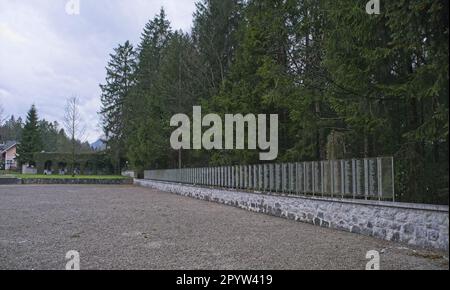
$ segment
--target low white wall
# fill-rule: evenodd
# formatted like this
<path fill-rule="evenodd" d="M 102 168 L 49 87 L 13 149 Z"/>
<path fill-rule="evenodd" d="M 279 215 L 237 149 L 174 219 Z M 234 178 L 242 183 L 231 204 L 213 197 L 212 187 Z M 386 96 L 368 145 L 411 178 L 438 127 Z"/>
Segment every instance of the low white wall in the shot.
<path fill-rule="evenodd" d="M 374 237 L 386 240 L 406 243 L 410 245 L 439 249 L 448 251 L 449 225 L 448 206 L 440 206 L 370 201 L 362 201 L 293 197 L 243 192 L 222 189 L 197 187 L 188 185 L 135 179 L 135 184 L 185 196 L 229 205 L 252 211 L 258 212 L 316 225 Z"/>
<path fill-rule="evenodd" d="M 121 174 L 123 176 L 134 178 L 136 177 L 136 175 L 134 171 L 127 170 L 129 171 L 122 171 Z"/>
<path fill-rule="evenodd" d="M 22 167 L 22 174 L 32 175 L 36 175 L 37 174 L 37 170 L 36 168 L 32 168 L 25 165 L 23 166 Z"/>

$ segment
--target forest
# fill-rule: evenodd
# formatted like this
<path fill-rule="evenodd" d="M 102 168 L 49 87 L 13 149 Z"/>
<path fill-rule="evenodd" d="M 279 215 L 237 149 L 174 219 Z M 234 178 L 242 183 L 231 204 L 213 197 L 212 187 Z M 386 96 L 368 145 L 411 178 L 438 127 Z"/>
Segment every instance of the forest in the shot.
<path fill-rule="evenodd" d="M 139 44 L 126 41 L 115 48 L 106 67 L 106 79 L 101 86 L 101 118 L 110 153 L 118 169 L 127 165 L 140 172 L 151 169 L 259 163 L 257 150 L 173 150 L 170 145 L 170 120 L 173 115 L 181 113 L 192 116 L 192 106 L 201 106 L 204 113 L 229 114 L 279 114 L 279 152 L 277 162 L 289 162 L 385 156 L 395 156 L 396 200 L 435 203 L 448 203 L 448 107 L 449 103 L 448 46 L 448 20 L 449 2 L 445 0 L 410 0 L 382 1 L 381 15 L 366 14 L 366 0 L 201 0 L 196 5 L 191 31 L 173 30 L 164 9 L 144 26 Z"/>

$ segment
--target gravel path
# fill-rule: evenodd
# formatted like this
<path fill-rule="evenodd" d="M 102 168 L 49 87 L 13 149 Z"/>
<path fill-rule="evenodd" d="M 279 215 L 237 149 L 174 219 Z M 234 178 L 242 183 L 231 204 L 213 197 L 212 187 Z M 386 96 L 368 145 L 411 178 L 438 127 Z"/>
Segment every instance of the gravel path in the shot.
<path fill-rule="evenodd" d="M 80 251 L 81 269 L 307 269 L 364 269 L 368 261 L 365 257 L 368 250 L 377 250 L 381 252 L 381 269 L 448 269 L 448 253 L 436 252 L 407 248 L 402 245 L 344 232 L 327 229 L 246 211 L 235 208 L 132 186 L 55 186 L 0 186 L 0 269 L 65 269 L 65 254 L 70 250 Z"/>

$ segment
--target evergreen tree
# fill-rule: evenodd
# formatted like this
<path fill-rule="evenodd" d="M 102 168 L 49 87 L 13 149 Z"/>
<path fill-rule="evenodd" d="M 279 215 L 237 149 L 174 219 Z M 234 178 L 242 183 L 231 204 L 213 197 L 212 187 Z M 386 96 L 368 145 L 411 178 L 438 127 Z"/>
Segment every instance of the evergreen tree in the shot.
<path fill-rule="evenodd" d="M 100 113 L 102 117 L 103 129 L 104 130 L 108 145 L 111 150 L 114 157 L 117 173 L 121 168 L 121 161 L 124 156 L 125 134 L 125 100 L 129 93 L 134 83 L 134 75 L 136 67 L 136 54 L 131 43 L 128 41 L 114 49 L 114 54 L 110 55 L 110 60 L 106 69 L 106 84 L 100 86 L 102 93 L 101 99 L 102 105 Z"/>
<path fill-rule="evenodd" d="M 8 120 L 4 122 L 3 126 L 0 126 L 0 142 L 3 141 L 3 142 L 8 141 L 15 141 L 20 142 L 23 128 L 23 125 L 22 118 L 17 118 L 17 120 L 13 114 Z"/>
<path fill-rule="evenodd" d="M 62 128 L 60 129 L 59 129 L 57 137 L 57 152 L 60 153 L 67 153 L 71 151 L 71 141 L 67 135 L 66 134 L 64 129 Z"/>
<path fill-rule="evenodd" d="M 138 49 L 138 60 L 137 69 L 135 74 L 136 80 L 136 84 L 126 99 L 125 112 L 126 116 L 127 151 L 127 155 L 131 162 L 136 168 L 141 170 L 151 167 L 164 167 L 167 163 L 167 146 L 167 141 L 165 136 L 169 126 L 169 121 L 165 119 L 166 116 L 163 111 L 164 101 L 155 86 L 159 77 L 161 60 L 163 55 L 163 50 L 167 45 L 171 35 L 170 24 L 166 17 L 165 12 L 162 8 L 160 13 L 145 26 Z"/>
<path fill-rule="evenodd" d="M 204 90 L 201 94 L 201 98 L 209 98 L 219 92 L 220 87 L 225 80 L 231 67 L 236 50 L 238 46 L 238 29 L 242 19 L 243 5 L 243 0 L 202 0 L 196 4 L 196 10 L 193 23 L 192 36 L 200 58 L 200 65 L 197 70 L 198 76 L 204 84 Z"/>
<path fill-rule="evenodd" d="M 327 1 L 327 18 L 330 22 L 325 33 L 326 64 L 330 75 L 330 85 L 327 91 L 332 107 L 348 128 L 346 142 L 352 156 L 359 156 L 396 155 L 397 188 L 398 199 L 433 202 L 441 188 L 448 188 L 448 164 L 441 161 L 441 156 L 448 157 L 448 1 L 417 1 L 387 2 L 381 15 L 370 17 L 360 8 L 364 1 L 345 1 Z"/>
<path fill-rule="evenodd" d="M 41 134 L 41 139 L 43 142 L 43 151 L 48 152 L 57 152 L 57 144 L 58 126 L 57 122 L 51 123 L 47 121 L 44 119 L 45 120 L 41 120 L 38 122 L 39 128 L 39 130 Z"/>
<path fill-rule="evenodd" d="M 162 52 L 160 71 L 158 77 L 155 81 L 155 89 L 159 92 L 159 96 L 163 101 L 160 109 L 163 115 L 163 120 L 164 131 L 163 135 L 165 139 L 165 151 L 168 166 L 173 167 L 182 166 L 182 159 L 188 159 L 191 152 L 186 152 L 186 156 L 182 157 L 182 151 L 174 152 L 170 147 L 170 139 L 171 129 L 168 125 L 167 121 L 175 114 L 182 113 L 189 115 L 192 113 L 192 105 L 199 101 L 199 97 L 198 92 L 201 91 L 201 84 L 199 84 L 196 74 L 196 67 L 198 63 L 199 56 L 195 48 L 191 37 L 181 31 L 175 31 L 171 36 L 166 46 Z"/>
<path fill-rule="evenodd" d="M 328 72 L 323 62 L 324 56 L 324 33 L 327 22 L 323 1 L 307 0 L 286 2 L 286 27 L 288 35 L 287 57 L 288 61 L 288 74 L 292 77 L 291 81 L 293 89 L 290 94 L 285 100 L 286 106 L 289 110 L 290 125 L 287 131 L 291 141 L 287 148 L 285 160 L 323 160 L 330 157 L 325 147 L 327 138 L 334 130 L 346 130 L 334 111 L 330 108 L 325 90 L 328 85 Z M 332 157 L 333 159 L 345 157 L 341 155 Z"/>
<path fill-rule="evenodd" d="M 23 131 L 21 141 L 17 149 L 17 153 L 20 164 L 31 164 L 34 162 L 33 158 L 33 154 L 43 151 L 43 146 L 40 132 L 38 122 L 38 118 L 37 111 L 35 105 L 32 105 L 31 109 L 29 110 Z"/>
<path fill-rule="evenodd" d="M 239 46 L 229 74 L 220 91 L 211 101 L 210 107 L 213 111 L 225 113 L 257 113 L 280 114 L 280 135 L 281 139 L 279 145 L 280 150 L 284 151 L 289 141 L 286 130 L 288 125 L 288 113 L 285 100 L 290 97 L 292 89 L 292 83 L 288 74 L 287 50 L 288 44 L 288 31 L 286 25 L 286 1 L 263 0 L 259 1 L 254 0 L 247 3 L 239 35 Z M 256 151 L 242 150 L 214 152 L 213 160 L 219 160 L 224 163 L 253 163 L 258 161 L 258 155 Z"/>

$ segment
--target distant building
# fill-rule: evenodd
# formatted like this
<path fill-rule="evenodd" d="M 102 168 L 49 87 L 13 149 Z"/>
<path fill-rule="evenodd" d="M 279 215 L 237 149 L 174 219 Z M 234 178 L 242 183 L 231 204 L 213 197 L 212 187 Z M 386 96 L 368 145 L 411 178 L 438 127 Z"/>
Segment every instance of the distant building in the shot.
<path fill-rule="evenodd" d="M 7 141 L 7 142 L 0 144 L 0 163 L 5 170 L 13 170 L 17 169 L 17 162 L 16 158 L 17 148 L 17 142 L 13 141 Z"/>

